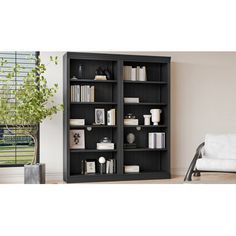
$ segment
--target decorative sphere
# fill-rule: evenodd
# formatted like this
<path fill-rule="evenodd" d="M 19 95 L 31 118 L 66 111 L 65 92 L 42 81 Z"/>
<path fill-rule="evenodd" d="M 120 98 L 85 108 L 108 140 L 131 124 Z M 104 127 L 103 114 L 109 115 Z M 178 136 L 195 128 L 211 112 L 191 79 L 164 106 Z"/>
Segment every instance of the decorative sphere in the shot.
<path fill-rule="evenodd" d="M 135 142 L 135 135 L 133 133 L 129 133 L 126 138 L 128 143 L 131 144 Z"/>
<path fill-rule="evenodd" d="M 106 160 L 104 157 L 100 157 L 99 159 L 99 163 L 102 164 L 103 164 L 107 161 Z"/>

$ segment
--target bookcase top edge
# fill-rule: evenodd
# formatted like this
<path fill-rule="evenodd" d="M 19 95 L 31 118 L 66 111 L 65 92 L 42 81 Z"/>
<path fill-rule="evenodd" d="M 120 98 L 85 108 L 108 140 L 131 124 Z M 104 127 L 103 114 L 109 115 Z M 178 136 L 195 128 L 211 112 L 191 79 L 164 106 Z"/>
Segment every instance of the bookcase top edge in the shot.
<path fill-rule="evenodd" d="M 115 60 L 132 61 L 146 61 L 151 62 L 170 63 L 171 61 L 171 57 L 164 56 L 160 56 L 142 55 L 122 54 L 103 53 L 83 52 L 67 52 L 63 55 L 65 56 L 65 55 L 70 59 L 75 59 L 94 60 L 99 58 L 101 60 L 112 60 L 117 61 Z"/>

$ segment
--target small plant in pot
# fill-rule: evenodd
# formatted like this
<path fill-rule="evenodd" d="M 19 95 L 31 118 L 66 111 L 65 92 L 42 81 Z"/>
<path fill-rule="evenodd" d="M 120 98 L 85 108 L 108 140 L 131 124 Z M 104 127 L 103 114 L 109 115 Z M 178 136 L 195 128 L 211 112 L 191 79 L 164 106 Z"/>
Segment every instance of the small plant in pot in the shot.
<path fill-rule="evenodd" d="M 39 124 L 43 122 L 46 118 L 50 118 L 59 111 L 63 109 L 63 104 L 55 104 L 54 97 L 58 89 L 58 85 L 54 84 L 52 87 L 48 87 L 45 75 L 46 70 L 46 66 L 41 62 L 40 58 L 33 58 L 36 66 L 32 69 L 27 69 L 18 64 L 14 65 L 11 70 L 5 71 L 6 65 L 8 64 L 7 60 L 0 60 L 0 72 L 6 74 L 5 78 L 1 78 L 0 93 L 0 118 L 1 116 L 0 124 L 5 126 L 9 134 L 16 135 L 22 135 L 31 137 L 32 141 L 34 144 L 34 154 L 31 163 L 25 165 L 24 168 L 24 183 L 45 183 L 45 164 L 37 163 L 38 158 L 38 134 Z M 26 74 L 21 82 L 17 82 L 16 78 L 18 74 L 23 72 Z M 50 56 L 50 63 L 58 64 L 58 58 Z M 14 85 L 13 87 L 18 89 L 12 89 L 12 85 Z"/>

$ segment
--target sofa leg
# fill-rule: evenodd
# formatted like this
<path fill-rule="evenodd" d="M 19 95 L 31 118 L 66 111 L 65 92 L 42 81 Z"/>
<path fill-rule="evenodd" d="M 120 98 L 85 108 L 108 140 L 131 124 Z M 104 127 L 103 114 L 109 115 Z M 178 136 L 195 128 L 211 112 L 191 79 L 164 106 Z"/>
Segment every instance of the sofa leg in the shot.
<path fill-rule="evenodd" d="M 201 175 L 200 171 L 196 170 L 194 172 L 194 176 L 196 177 L 200 177 Z"/>

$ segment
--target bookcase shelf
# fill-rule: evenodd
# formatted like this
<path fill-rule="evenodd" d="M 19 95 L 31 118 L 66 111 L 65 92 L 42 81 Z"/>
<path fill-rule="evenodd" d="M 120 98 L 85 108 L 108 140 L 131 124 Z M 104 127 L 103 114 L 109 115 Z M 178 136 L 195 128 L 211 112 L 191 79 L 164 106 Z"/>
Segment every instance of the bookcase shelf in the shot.
<path fill-rule="evenodd" d="M 103 153 L 108 152 L 114 152 L 118 151 L 115 149 L 111 150 L 105 149 L 107 150 L 103 149 L 105 150 L 91 149 L 70 149 L 70 152 L 73 153 L 85 153 L 83 152 L 87 153 L 85 152 L 90 153 L 88 152 L 93 153 L 101 153 L 105 152 Z"/>
<path fill-rule="evenodd" d="M 166 151 L 168 150 L 164 148 L 162 149 L 157 149 L 143 148 L 138 148 L 132 149 L 134 148 L 130 149 L 132 148 L 128 149 L 124 149 L 124 151 L 129 152 L 139 152 L 154 151 Z"/>
<path fill-rule="evenodd" d="M 133 180 L 158 179 L 170 178 L 170 57 L 163 57 L 110 54 L 66 52 L 64 56 L 64 84 L 63 88 L 64 100 L 64 117 L 63 122 L 64 126 L 63 145 L 64 149 L 63 168 L 63 179 L 68 183 Z M 71 102 L 71 87 L 84 87 L 93 87 L 94 91 L 94 102 Z M 148 136 L 150 132 L 165 132 L 165 148 L 153 149 L 148 148 Z M 146 80 L 142 81 L 138 80 L 134 81 L 128 80 L 124 80 L 126 66 L 134 68 L 146 68 Z M 143 114 L 150 114 L 150 109 L 162 109 L 160 124 L 158 126 L 150 125 L 144 125 Z M 85 149 L 72 149 L 70 144 L 71 140 L 70 134 L 76 131 L 83 132 L 85 145 Z M 98 160 L 101 156 L 115 164 L 113 172 L 108 174 L 99 174 L 99 164 Z M 115 150 L 97 150 L 96 145 L 103 137 L 108 137 L 115 145 Z M 94 80 L 96 71 L 99 67 L 110 72 L 111 78 L 108 80 Z M 95 118 L 95 109 L 104 109 L 106 122 L 102 125 L 96 125 Z M 92 161 L 95 163 L 96 169 L 95 174 L 84 174 L 83 170 L 84 161 Z M 131 112 L 139 121 L 140 125 L 124 125 L 124 117 Z M 115 125 L 108 126 L 106 116 L 109 109 L 115 109 Z M 127 165 L 138 165 L 140 169 L 140 173 L 125 173 L 124 168 Z M 127 135 L 131 133 L 135 135 L 135 148 L 127 148 Z M 70 119 L 85 119 L 85 125 L 70 126 Z M 124 103 L 124 97 L 137 97 L 141 101 L 138 103 Z M 83 69 L 83 77 L 79 73 L 81 72 L 79 68 Z M 70 80 L 74 76 L 79 80 Z"/>
<path fill-rule="evenodd" d="M 162 81 L 122 81 L 126 84 L 139 84 L 146 85 L 144 84 L 159 85 L 166 85 L 169 83 Z"/>
<path fill-rule="evenodd" d="M 118 82 L 115 80 L 102 80 L 86 79 L 79 79 L 77 80 L 72 80 L 69 82 L 73 84 L 86 83 L 93 83 L 91 84 L 95 83 L 93 84 L 99 83 L 97 84 L 101 83 L 104 83 L 113 84 Z"/>
<path fill-rule="evenodd" d="M 124 103 L 124 105 L 129 106 L 165 106 L 168 104 L 166 103 L 150 103 L 143 102 L 139 103 Z"/>

